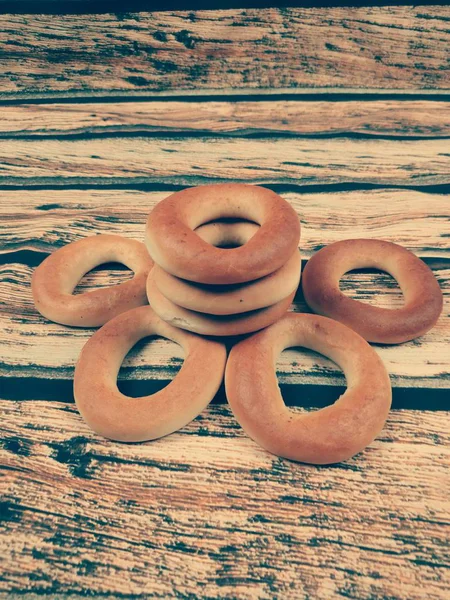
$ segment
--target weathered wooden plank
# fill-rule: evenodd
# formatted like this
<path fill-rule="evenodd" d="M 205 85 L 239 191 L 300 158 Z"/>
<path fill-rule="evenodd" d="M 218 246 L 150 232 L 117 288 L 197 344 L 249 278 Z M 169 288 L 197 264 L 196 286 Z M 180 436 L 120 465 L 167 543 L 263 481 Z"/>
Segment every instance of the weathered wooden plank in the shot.
<path fill-rule="evenodd" d="M 248 135 L 270 133 L 278 133 L 307 135 L 364 134 L 378 136 L 423 136 L 442 137 L 450 135 L 450 107 L 448 102 L 403 100 L 312 102 L 285 100 L 263 101 L 238 101 L 233 102 L 227 101 L 180 102 L 176 101 L 89 103 L 68 103 L 7 105 L 2 107 L 2 118 L 0 125 L 0 136 L 56 136 L 67 135 L 180 132 Z"/>
<path fill-rule="evenodd" d="M 357 236 L 380 237 L 404 244 L 421 256 L 438 262 L 448 256 L 447 232 L 448 226 L 448 197 L 401 190 L 371 190 L 333 194 L 285 194 L 302 217 L 303 227 L 302 241 L 303 257 L 309 257 L 318 247 L 336 240 Z M 49 251 L 82 236 L 109 231 L 142 239 L 145 220 L 151 207 L 168 193 L 150 193 L 137 191 L 69 190 L 46 191 L 5 191 L 1 207 L 3 227 L 2 249 L 7 252 L 26 248 Z M 37 314 L 32 304 L 29 286 L 31 269 L 23 264 L 4 265 L 0 290 L 5 314 L 2 335 L 3 342 L 9 350 L 4 361 L 2 374 L 12 376 L 62 378 L 72 377 L 74 361 L 90 332 L 72 329 L 48 323 Z M 446 386 L 445 344 L 450 335 L 448 317 L 444 315 L 436 329 L 417 341 L 395 348 L 386 347 L 379 349 L 393 377 L 393 385 L 404 386 L 437 387 Z M 176 345 L 158 339 L 144 349 L 132 354 L 120 376 L 126 379 L 167 379 L 173 376 L 179 366 L 182 355 Z M 280 380 L 284 383 L 328 383 L 343 385 L 343 377 L 331 362 L 308 353 L 286 351 L 279 360 Z M 343 287 L 357 298 L 387 306 L 399 305 L 402 298 L 389 277 L 361 274 L 356 278 L 349 276 L 343 280 Z M 112 284 L 127 276 L 125 270 L 102 275 L 98 273 L 84 279 L 87 286 Z M 444 289 L 449 287 L 448 268 L 435 270 Z M 307 309 L 299 297 L 294 310 Z"/>
<path fill-rule="evenodd" d="M 92 334 L 92 330 L 70 328 L 49 322 L 38 314 L 33 305 L 30 287 L 32 268 L 17 263 L 3 265 L 0 269 L 0 304 L 2 311 L 0 318 L 0 344 L 5 350 L 0 367 L 0 376 L 44 377 L 51 379 L 72 378 L 74 366 L 83 345 Z M 445 388 L 450 386 L 450 376 L 448 366 L 448 343 L 450 339 L 450 316 L 446 310 L 433 330 L 420 338 L 399 346 L 375 346 L 385 363 L 395 387 Z M 126 380 L 171 379 L 181 364 L 183 354 L 180 348 L 166 340 L 155 339 L 152 343 L 129 353 L 119 377 Z M 315 384 L 346 385 L 342 371 L 331 361 L 310 351 L 291 349 L 282 353 L 277 364 L 280 382 L 292 384 Z M 401 292 L 390 276 L 362 273 L 344 276 L 341 288 L 353 298 L 386 307 L 396 307 L 402 304 Z M 111 276 L 107 273 L 98 272 L 85 279 L 86 286 L 81 286 L 80 290 L 87 289 L 95 282 L 99 286 L 121 281 L 125 273 L 118 271 Z M 436 275 L 445 293 L 450 294 L 450 269 L 435 269 Z M 302 312 L 308 310 L 299 291 L 292 310 Z M 298 403 L 302 404 L 302 395 L 299 391 Z"/>
<path fill-rule="evenodd" d="M 256 90 L 281 88 L 296 91 L 357 89 L 390 90 L 449 90 L 450 84 L 447 66 L 449 7 L 387 7 L 282 8 L 121 14 L 66 15 L 2 15 L 1 22 L 3 34 L 2 47 L 2 97 L 26 98 L 31 97 L 89 95 L 195 92 L 236 89 Z"/>
<path fill-rule="evenodd" d="M 448 195 L 427 193 L 398 189 L 375 189 L 326 193 L 282 193 L 283 198 L 292 204 L 301 219 L 302 229 L 300 246 L 303 258 L 308 258 L 322 246 L 343 239 L 355 237 L 380 238 L 403 245 L 421 257 L 435 260 L 449 258 L 450 214 L 450 199 Z M 171 192 L 151 192 L 136 190 L 47 190 L 9 190 L 0 192 L 0 254 L 28 249 L 43 252 L 50 252 L 67 243 L 86 236 L 102 233 L 113 233 L 143 240 L 145 224 L 148 214 L 155 204 L 167 196 Z"/>
<path fill-rule="evenodd" d="M 31 185 L 107 184 L 140 183 L 187 185 L 231 180 L 250 183 L 307 184 L 319 185 L 348 183 L 408 186 L 441 185 L 450 183 L 450 161 L 449 144 L 447 139 L 405 141 L 378 139 L 319 139 L 267 137 L 263 139 L 202 137 L 186 138 L 113 137 L 100 139 L 94 138 L 84 140 L 5 140 L 0 147 L 0 184 Z"/>
<path fill-rule="evenodd" d="M 365 600 L 376 597 L 410 600 L 435 599 L 444 599 L 448 590 L 448 552 L 449 502 L 446 486 L 450 456 L 449 435 L 450 414 L 436 412 L 392 411 L 378 440 L 357 457 L 331 468 L 307 466 L 276 458 L 258 447 L 240 429 L 226 406 L 208 408 L 195 422 L 169 437 L 146 444 L 118 444 L 101 439 L 91 432 L 77 414 L 75 406 L 54 402 L 1 402 L 5 494 L 2 500 L 4 533 L 1 543 L 4 579 L 3 588 L 13 593 L 24 590 L 61 597 L 62 593 L 151 596 L 169 598 L 310 598 L 341 597 Z"/>

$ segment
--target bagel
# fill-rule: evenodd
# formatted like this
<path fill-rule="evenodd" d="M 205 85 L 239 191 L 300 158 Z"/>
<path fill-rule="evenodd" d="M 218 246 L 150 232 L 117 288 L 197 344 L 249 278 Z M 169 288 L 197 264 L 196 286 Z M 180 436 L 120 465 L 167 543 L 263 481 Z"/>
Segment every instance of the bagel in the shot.
<path fill-rule="evenodd" d="M 355 332 L 338 322 L 316 315 L 291 313 L 264 330 L 240 342 L 231 349 L 225 372 L 225 388 L 228 401 L 237 420 L 251 438 L 273 454 L 297 461 L 315 464 L 329 464 L 346 460 L 362 450 L 373 441 L 383 427 L 391 405 L 391 387 L 388 374 L 381 360 L 373 348 Z M 294 414 L 284 403 L 278 385 L 275 367 L 277 358 L 283 349 L 293 346 L 304 346 L 329 357 L 343 369 L 347 380 L 347 390 L 333 405 L 305 414 Z"/>
<path fill-rule="evenodd" d="M 129 309 L 147 304 L 146 289 L 146 280 L 153 263 L 143 243 L 116 235 L 101 234 L 73 242 L 57 250 L 44 260 L 35 270 L 32 277 L 31 286 L 35 306 L 40 313 L 49 320 L 62 324 L 79 327 L 98 327 L 117 315 Z M 91 291 L 73 296 L 73 292 L 82 276 L 97 266 L 109 262 L 118 262 L 124 264 L 134 272 L 133 279 L 111 287 Z"/>
<path fill-rule="evenodd" d="M 167 272 L 183 279 L 206 284 L 230 284 L 241 283 L 260 278 L 282 267 L 290 258 L 298 246 L 300 235 L 300 225 L 296 212 L 284 199 L 266 188 L 242 184 L 217 184 L 186 189 L 171 195 L 157 204 L 148 217 L 146 228 L 146 243 L 153 260 Z M 245 219 L 259 224 L 260 228 L 245 245 L 233 249 L 216 248 L 207 243 L 194 231 L 199 225 L 222 218 L 232 218 Z"/>
<path fill-rule="evenodd" d="M 231 315 L 267 307 L 280 301 L 298 288 L 301 271 L 301 258 L 299 253 L 297 249 L 289 259 L 280 269 L 260 279 L 242 284 L 235 284 L 231 286 L 208 286 L 187 281 L 171 275 L 155 264 L 152 271 L 153 278 L 158 289 L 165 297 L 181 307 L 200 312 L 217 315 Z M 213 245 L 236 244 L 246 243 L 251 236 L 258 230 L 258 226 L 250 223 L 214 223 L 201 226 L 196 231 L 201 237 Z"/>
<path fill-rule="evenodd" d="M 402 343 L 422 335 L 434 326 L 442 310 L 443 304 L 443 296 L 437 280 L 427 265 L 412 253 L 399 245 L 385 241 L 369 239 L 351 239 L 333 243 L 317 252 L 307 263 L 302 278 L 303 293 L 307 303 L 314 312 L 333 318 L 352 328 L 368 341 L 386 344 Z M 398 309 L 389 309 L 372 306 L 350 298 L 342 293 L 339 288 L 339 280 L 347 271 L 369 267 L 377 268 L 390 274 L 398 283 L 404 296 L 405 302 L 404 306 Z"/>
<path fill-rule="evenodd" d="M 89 426 L 100 435 L 117 441 L 136 442 L 154 439 L 170 434 L 193 420 L 209 403 L 217 392 L 222 381 L 226 360 L 226 349 L 221 343 L 208 340 L 174 327 L 161 320 L 149 306 L 143 306 L 123 313 L 111 320 L 94 334 L 84 346 L 76 366 L 74 380 L 74 395 L 78 410 Z M 150 396 L 135 398 L 125 396 L 117 389 L 117 377 L 122 362 L 129 350 L 141 339 L 150 335 L 157 335 L 170 339 L 183 347 L 186 357 L 181 369 L 169 385 Z"/>
<path fill-rule="evenodd" d="M 153 271 L 151 271 L 147 281 L 147 295 L 150 303 L 155 312 L 164 320 L 177 327 L 200 334 L 210 336 L 232 336 L 244 334 L 262 329 L 280 318 L 288 309 L 295 295 L 295 291 L 289 294 L 286 298 L 271 306 L 257 310 L 237 315 L 225 316 L 210 315 L 186 309 L 175 304 L 164 296 L 157 287 L 153 277 Z"/>

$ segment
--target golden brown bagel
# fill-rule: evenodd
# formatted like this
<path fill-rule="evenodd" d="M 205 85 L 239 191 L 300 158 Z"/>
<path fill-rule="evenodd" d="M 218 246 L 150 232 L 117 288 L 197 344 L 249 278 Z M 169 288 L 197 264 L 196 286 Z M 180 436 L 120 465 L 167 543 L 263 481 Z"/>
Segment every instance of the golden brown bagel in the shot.
<path fill-rule="evenodd" d="M 281 318 L 288 309 L 295 295 L 293 291 L 288 297 L 269 307 L 237 315 L 225 316 L 210 315 L 186 309 L 175 304 L 166 298 L 158 289 L 153 279 L 151 271 L 147 281 L 147 294 L 151 306 L 160 317 L 174 326 L 204 335 L 213 336 L 231 336 L 244 334 L 264 328 Z"/>
<path fill-rule="evenodd" d="M 175 304 L 187 309 L 214 315 L 231 315 L 267 307 L 279 302 L 298 288 L 301 271 L 301 259 L 300 254 L 297 249 L 290 259 L 278 270 L 260 279 L 242 284 L 236 284 L 227 286 L 198 284 L 181 279 L 170 274 L 157 265 L 152 268 L 152 275 L 156 285 L 161 293 Z M 260 228 L 253 223 L 210 223 L 202 226 L 196 230 L 199 236 L 214 245 L 242 244 L 247 242 L 256 232 Z"/>
<path fill-rule="evenodd" d="M 146 243 L 153 260 L 166 271 L 181 278 L 200 283 L 213 284 L 226 284 L 241 283 L 262 277 L 280 268 L 291 257 L 298 246 L 300 235 L 300 224 L 295 211 L 284 199 L 266 188 L 242 184 L 219 184 L 186 189 L 170 196 L 157 204 L 148 217 L 146 229 Z M 244 219 L 258 223 L 261 229 L 243 246 L 232 249 L 215 248 L 205 241 L 194 231 L 201 224 L 223 218 L 233 218 Z"/>
<path fill-rule="evenodd" d="M 438 282 L 427 265 L 412 253 L 399 245 L 385 241 L 369 239 L 351 239 L 333 243 L 317 252 L 307 263 L 302 278 L 302 286 L 305 299 L 314 312 L 336 319 L 355 330 L 368 341 L 387 344 L 397 344 L 413 339 L 425 333 L 434 326 L 442 310 L 443 298 Z M 339 288 L 339 280 L 348 270 L 373 267 L 387 272 L 397 280 L 405 299 L 405 305 L 399 309 L 389 309 L 372 306 L 352 299 L 342 293 Z"/>
<path fill-rule="evenodd" d="M 117 441 L 136 442 L 158 438 L 170 434 L 190 422 L 209 404 L 221 384 L 226 361 L 226 350 L 223 345 L 173 327 L 159 318 L 148 305 L 125 312 L 111 320 L 94 334 L 84 346 L 76 366 L 74 382 L 74 394 L 78 409 L 89 426 L 100 435 Z M 135 398 L 125 396 L 117 389 L 117 377 L 122 361 L 130 349 L 141 339 L 151 335 L 158 335 L 172 340 L 184 348 L 186 358 L 181 369 L 170 384 L 163 389 L 150 396 Z"/>
<path fill-rule="evenodd" d="M 333 320 L 315 315 L 290 313 L 270 327 L 242 341 L 232 348 L 226 365 L 225 382 L 227 399 L 237 420 L 249 436 L 264 448 L 276 455 L 302 462 L 317 464 L 328 464 L 346 460 L 369 445 L 383 428 L 391 403 L 391 389 L 389 377 L 381 360 L 373 348 L 354 331 Z M 296 414 L 289 410 L 284 403 L 278 385 L 275 368 L 277 358 L 283 349 L 294 346 L 304 346 L 329 357 L 343 369 L 347 380 L 347 390 L 333 405 L 307 414 Z"/>
<path fill-rule="evenodd" d="M 159 291 L 168 299 L 182 307 L 187 309 L 214 315 L 232 315 L 268 307 L 280 301 L 298 288 L 301 272 L 301 259 L 300 254 L 297 250 L 286 264 L 275 272 L 257 280 L 242 284 L 235 284 L 227 286 L 208 286 L 204 284 L 197 284 L 172 276 L 155 264 L 152 270 L 152 275 Z"/>
<path fill-rule="evenodd" d="M 143 243 L 116 235 L 106 235 L 102 234 L 82 239 L 67 245 L 54 252 L 35 269 L 32 279 L 31 285 L 34 302 L 37 309 L 43 316 L 55 322 L 78 327 L 99 327 L 115 316 L 129 309 L 147 304 L 147 300 L 145 288 L 147 276 L 153 264 Z M 134 272 L 133 278 L 121 284 L 80 294 L 73 295 L 73 291 L 84 274 L 98 265 L 110 262 L 123 263 Z"/>

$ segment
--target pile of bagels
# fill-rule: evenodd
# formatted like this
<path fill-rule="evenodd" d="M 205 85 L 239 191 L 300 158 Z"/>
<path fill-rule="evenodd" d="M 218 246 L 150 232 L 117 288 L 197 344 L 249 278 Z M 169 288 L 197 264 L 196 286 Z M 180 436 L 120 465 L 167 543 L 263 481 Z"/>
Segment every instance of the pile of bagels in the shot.
<path fill-rule="evenodd" d="M 219 336 L 241 335 L 259 330 L 277 321 L 289 309 L 300 281 L 301 261 L 299 250 L 300 226 L 298 218 L 292 207 L 278 195 L 263 187 L 218 185 L 186 189 L 169 197 L 155 207 L 148 219 L 146 231 L 146 244 L 155 263 L 147 282 L 147 294 L 151 306 L 160 317 L 171 324 L 202 335 Z M 241 221 L 234 223 L 217 222 L 225 214 Z M 236 248 L 225 251 L 222 246 L 231 246 Z M 256 223 L 267 223 L 267 227 L 259 227 Z"/>
<path fill-rule="evenodd" d="M 299 218 L 289 203 L 272 191 L 262 187 L 240 184 L 218 184 L 185 189 L 164 199 L 151 211 L 146 224 L 146 244 L 116 235 L 103 234 L 78 240 L 54 252 L 35 269 L 31 284 L 35 306 L 42 315 L 52 321 L 75 327 L 100 327 L 86 343 L 77 362 L 74 379 L 74 397 L 80 413 L 91 428 L 102 436 L 122 442 L 139 442 L 166 436 L 190 422 L 211 402 L 225 377 L 226 397 L 238 422 L 252 439 L 276 455 L 307 463 L 328 464 L 348 459 L 372 442 L 384 426 L 391 404 L 390 378 L 379 356 L 369 343 L 398 344 L 422 335 L 435 325 L 443 306 L 442 293 L 433 273 L 423 261 L 399 245 L 375 239 L 353 239 L 336 242 L 316 252 L 301 273 Z M 312 412 L 294 413 L 285 406 L 277 382 L 275 363 L 283 349 L 300 345 L 329 357 L 343 369 L 347 384 L 346 392 L 331 406 Z M 123 395 L 117 388 L 117 375 L 127 353 L 140 339 L 158 335 L 178 343 L 186 353 L 183 365 L 169 385 L 151 396 L 134 398 Z M 405 298 L 400 309 L 384 309 L 356 301 L 340 292 L 339 281 L 347 271 L 373 267 L 390 273 L 397 281 Z M 133 271 L 133 278 L 120 284 L 75 295 L 74 291 L 82 276 L 102 263 L 121 262 Z M 288 312 L 301 280 L 304 299 L 315 314 Z"/>

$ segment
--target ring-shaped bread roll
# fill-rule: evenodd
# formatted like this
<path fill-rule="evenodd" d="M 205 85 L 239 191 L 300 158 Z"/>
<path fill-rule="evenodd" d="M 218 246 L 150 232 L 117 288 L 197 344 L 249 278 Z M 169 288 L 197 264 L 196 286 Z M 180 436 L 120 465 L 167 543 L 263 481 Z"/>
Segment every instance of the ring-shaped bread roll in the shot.
<path fill-rule="evenodd" d="M 262 277 L 280 268 L 291 257 L 298 246 L 300 235 L 300 224 L 296 212 L 284 199 L 266 188 L 242 184 L 218 184 L 186 189 L 171 195 L 157 204 L 148 217 L 146 229 L 146 243 L 153 260 L 166 271 L 183 279 L 208 284 L 226 284 L 241 283 Z M 232 249 L 215 248 L 202 239 L 194 230 L 202 224 L 223 218 L 237 218 L 256 222 L 261 227 L 245 245 Z"/>
<path fill-rule="evenodd" d="M 149 306 L 143 306 L 123 313 L 108 322 L 91 337 L 83 348 L 75 369 L 74 386 L 75 401 L 79 411 L 89 426 L 98 434 L 117 441 L 136 442 L 154 439 L 170 434 L 193 420 L 212 400 L 222 382 L 226 359 L 225 346 L 173 327 L 159 318 Z M 158 335 L 172 340 L 182 346 L 186 356 L 180 371 L 166 387 L 150 396 L 135 398 L 123 395 L 117 388 L 117 378 L 120 367 L 128 351 L 141 339 L 151 335 Z"/>
<path fill-rule="evenodd" d="M 38 311 L 49 320 L 67 325 L 81 327 L 96 327 L 102 325 L 115 316 L 127 310 L 147 304 L 146 289 L 146 280 L 153 263 L 144 244 L 134 240 L 115 235 L 102 234 L 85 238 L 71 243 L 55 251 L 36 268 L 33 275 L 31 285 L 34 302 Z M 74 290 L 82 277 L 96 266 L 110 262 L 122 263 L 135 273 L 132 279 L 117 285 L 80 294 L 73 295 Z"/>
<path fill-rule="evenodd" d="M 317 252 L 307 263 L 302 278 L 302 286 L 305 299 L 314 312 L 333 318 L 352 328 L 368 341 L 387 344 L 396 344 L 410 340 L 422 335 L 434 326 L 442 310 L 443 304 L 443 296 L 438 283 L 432 272 L 426 264 L 412 253 L 399 245 L 385 241 L 370 239 L 350 239 L 333 243 Z M 398 309 L 389 309 L 372 306 L 350 298 L 340 291 L 339 282 L 342 276 L 348 271 L 361 268 L 377 268 L 390 274 L 398 283 L 404 296 L 405 302 L 404 306 Z"/>
<path fill-rule="evenodd" d="M 295 292 L 290 293 L 288 297 L 269 307 L 237 315 L 225 316 L 210 315 L 190 310 L 177 305 L 165 297 L 158 289 L 152 275 L 151 270 L 147 282 L 147 295 L 150 303 L 155 312 L 164 320 L 176 327 L 207 336 L 234 336 L 256 331 L 268 326 L 283 316 L 290 306 L 295 296 Z"/>
<path fill-rule="evenodd" d="M 249 436 L 264 448 L 276 455 L 302 462 L 317 464 L 329 464 L 345 460 L 359 452 L 372 442 L 382 429 L 388 414 L 391 403 L 391 387 L 388 374 L 376 351 L 358 334 L 340 323 L 321 316 L 306 314 L 289 314 L 270 327 L 240 342 L 232 348 L 226 365 L 225 384 L 227 399 L 237 420 Z M 304 346 L 329 357 L 343 369 L 347 382 L 347 390 L 334 404 L 313 412 L 297 414 L 287 408 L 280 393 L 275 368 L 277 358 L 283 349 L 294 346 Z"/>
<path fill-rule="evenodd" d="M 300 254 L 297 249 L 290 259 L 278 270 L 260 279 L 242 284 L 236 284 L 227 286 L 198 284 L 181 279 L 170 274 L 155 264 L 152 270 L 154 281 L 160 292 L 167 298 L 181 307 L 200 312 L 217 315 L 231 315 L 267 307 L 276 304 L 298 288 L 301 272 L 301 259 Z M 204 239 L 214 245 L 246 243 L 259 227 L 250 223 L 214 223 L 201 226 L 196 232 Z"/>

